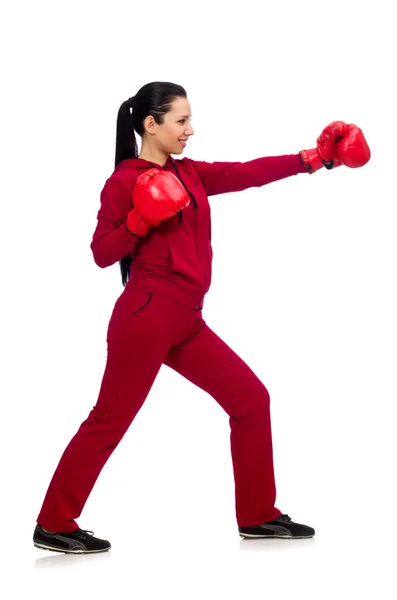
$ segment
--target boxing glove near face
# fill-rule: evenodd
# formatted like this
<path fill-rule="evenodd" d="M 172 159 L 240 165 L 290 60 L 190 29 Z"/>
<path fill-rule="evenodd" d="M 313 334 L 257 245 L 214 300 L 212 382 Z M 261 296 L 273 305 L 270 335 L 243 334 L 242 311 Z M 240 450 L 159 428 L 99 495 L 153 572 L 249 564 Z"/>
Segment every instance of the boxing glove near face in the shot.
<path fill-rule="evenodd" d="M 132 195 L 132 200 L 134 208 L 139 214 L 142 221 L 151 225 L 158 225 L 162 221 L 172 217 L 190 204 L 190 199 L 189 195 L 179 180 L 173 173 L 155 168 L 152 168 L 142 173 L 136 182 Z"/>

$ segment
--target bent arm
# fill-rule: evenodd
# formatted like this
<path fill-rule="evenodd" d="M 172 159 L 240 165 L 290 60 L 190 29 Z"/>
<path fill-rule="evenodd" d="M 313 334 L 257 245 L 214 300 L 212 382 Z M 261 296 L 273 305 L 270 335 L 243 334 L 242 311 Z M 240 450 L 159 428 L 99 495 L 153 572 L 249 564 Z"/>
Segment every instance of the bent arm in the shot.
<path fill-rule="evenodd" d="M 106 182 L 100 196 L 101 204 L 97 217 L 98 222 L 94 233 L 90 247 L 93 254 L 95 263 L 102 268 L 107 267 L 119 261 L 130 253 L 135 251 L 143 238 L 131 232 L 127 227 L 127 217 L 132 208 L 132 201 L 129 195 L 122 185 L 118 181 L 109 179 Z"/>

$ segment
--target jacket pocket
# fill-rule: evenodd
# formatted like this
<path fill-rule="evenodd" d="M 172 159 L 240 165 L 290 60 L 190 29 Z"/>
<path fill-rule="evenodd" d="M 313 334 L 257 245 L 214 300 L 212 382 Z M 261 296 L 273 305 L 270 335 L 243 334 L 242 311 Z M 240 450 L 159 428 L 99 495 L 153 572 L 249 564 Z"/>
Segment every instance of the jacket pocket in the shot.
<path fill-rule="evenodd" d="M 198 257 L 197 250 L 194 240 L 190 240 L 182 244 L 180 241 L 172 240 L 171 239 L 169 247 L 171 264 L 170 269 L 172 273 L 188 278 L 197 279 L 202 271 Z"/>

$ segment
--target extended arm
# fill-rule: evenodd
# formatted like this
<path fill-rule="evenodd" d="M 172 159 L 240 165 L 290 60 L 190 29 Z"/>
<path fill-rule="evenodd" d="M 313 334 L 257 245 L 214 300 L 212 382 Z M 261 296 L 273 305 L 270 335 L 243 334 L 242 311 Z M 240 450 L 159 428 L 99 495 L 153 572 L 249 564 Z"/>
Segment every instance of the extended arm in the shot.
<path fill-rule="evenodd" d="M 310 172 L 305 167 L 299 154 L 294 155 L 288 155 L 258 158 L 247 162 L 215 162 L 211 163 L 204 161 L 191 161 L 205 189 L 208 196 L 244 190 L 253 187 L 260 187 L 264 185 L 290 176 Z"/>
<path fill-rule="evenodd" d="M 371 155 L 370 150 L 361 129 L 352 123 L 348 125 L 342 121 L 334 121 L 325 128 L 317 139 L 317 147 L 309 150 L 302 150 L 297 154 L 258 158 L 247 162 L 219 162 L 191 161 L 206 191 L 208 196 L 225 193 L 239 191 L 252 187 L 259 187 L 272 182 L 301 173 L 307 173 L 311 174 L 322 168 L 332 169 L 342 165 L 352 168 L 361 167 L 369 161 Z"/>

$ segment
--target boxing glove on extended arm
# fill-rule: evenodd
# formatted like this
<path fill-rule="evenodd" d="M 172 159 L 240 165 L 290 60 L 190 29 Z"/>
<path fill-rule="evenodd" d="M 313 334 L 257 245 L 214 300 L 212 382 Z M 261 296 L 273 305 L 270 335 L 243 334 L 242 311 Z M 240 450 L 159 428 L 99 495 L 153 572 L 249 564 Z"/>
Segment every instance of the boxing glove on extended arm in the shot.
<path fill-rule="evenodd" d="M 370 160 L 371 154 L 369 147 L 360 128 L 350 123 L 347 127 L 347 131 L 344 137 L 339 141 L 337 141 L 337 154 L 339 159 L 342 164 L 350 168 L 358 168 L 366 164 Z"/>
<path fill-rule="evenodd" d="M 313 149 L 300 151 L 301 160 L 311 174 L 323 167 L 330 169 L 343 165 L 353 168 L 364 166 L 369 160 L 371 155 L 370 150 L 361 129 L 353 124 L 347 124 L 342 121 L 334 121 L 325 128 L 317 139 L 317 147 Z"/>
<path fill-rule="evenodd" d="M 144 172 L 138 179 L 133 190 L 132 199 L 134 208 L 127 214 L 127 227 L 131 232 L 142 236 L 146 235 L 151 226 L 156 226 L 161 222 L 172 217 L 190 204 L 190 198 L 187 192 L 179 180 L 173 173 L 155 168 L 151 168 Z"/>

